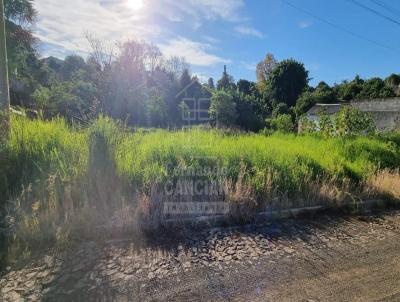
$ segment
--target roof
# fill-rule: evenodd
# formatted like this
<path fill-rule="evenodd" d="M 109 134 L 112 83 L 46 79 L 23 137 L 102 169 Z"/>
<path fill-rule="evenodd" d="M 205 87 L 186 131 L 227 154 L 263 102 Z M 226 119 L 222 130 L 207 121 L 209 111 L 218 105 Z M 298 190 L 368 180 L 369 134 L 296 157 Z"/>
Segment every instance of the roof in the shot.
<path fill-rule="evenodd" d="M 328 114 L 334 114 L 340 111 L 340 108 L 344 105 L 340 104 L 317 104 L 307 111 L 307 115 L 317 115 L 320 113 L 318 112 L 324 111 Z"/>

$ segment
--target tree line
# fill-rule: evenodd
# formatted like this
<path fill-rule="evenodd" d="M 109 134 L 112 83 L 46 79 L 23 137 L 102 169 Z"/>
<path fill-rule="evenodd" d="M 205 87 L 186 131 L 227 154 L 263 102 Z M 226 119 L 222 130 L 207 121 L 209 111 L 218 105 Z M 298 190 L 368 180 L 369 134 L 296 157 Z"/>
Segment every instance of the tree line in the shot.
<path fill-rule="evenodd" d="M 32 0 L 5 0 L 7 47 L 9 59 L 11 104 L 22 108 L 33 109 L 46 118 L 62 116 L 69 121 L 87 122 L 101 114 L 105 114 L 124 121 L 133 126 L 175 128 L 185 124 L 182 118 L 182 113 L 185 109 L 183 98 L 188 95 L 197 98 L 212 98 L 209 112 L 212 119 L 222 125 L 254 131 L 267 128 L 290 131 L 305 112 L 317 103 L 334 103 L 362 99 L 386 98 L 400 96 L 400 75 L 394 74 L 385 79 L 375 78 L 365 80 L 357 76 L 352 80 L 330 86 L 324 82 L 320 82 L 316 87 L 309 86 L 309 74 L 302 63 L 292 59 L 277 61 L 272 54 L 268 54 L 257 66 L 256 71 L 257 81 L 253 82 L 243 79 L 236 81 L 225 69 L 216 84 L 211 77 L 206 83 L 200 83 L 197 78 L 190 73 L 190 67 L 184 58 L 176 57 L 166 58 L 156 45 L 133 39 L 111 46 L 88 33 L 86 37 L 91 49 L 86 59 L 78 55 L 71 55 L 62 60 L 52 57 L 42 59 L 37 51 L 38 40 L 32 31 L 32 26 L 37 16 Z M 179 93 L 187 88 L 184 94 Z"/>

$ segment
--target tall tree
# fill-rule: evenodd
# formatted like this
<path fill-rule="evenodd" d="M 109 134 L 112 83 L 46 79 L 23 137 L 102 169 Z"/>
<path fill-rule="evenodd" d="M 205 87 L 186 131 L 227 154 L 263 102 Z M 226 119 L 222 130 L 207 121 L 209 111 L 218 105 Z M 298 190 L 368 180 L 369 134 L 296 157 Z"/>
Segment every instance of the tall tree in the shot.
<path fill-rule="evenodd" d="M 3 0 L 0 0 L 0 54 L 0 128 L 5 132 L 0 134 L 0 140 L 6 137 L 8 133 L 9 125 L 9 107 L 10 105 L 9 94 L 8 73 L 7 62 L 6 39 L 5 30 L 4 5 Z"/>
<path fill-rule="evenodd" d="M 358 99 L 373 99 L 384 98 L 393 97 L 396 95 L 394 91 L 389 87 L 388 87 L 382 79 L 378 78 L 372 78 L 365 81 L 360 92 L 357 96 Z"/>
<path fill-rule="evenodd" d="M 278 63 L 274 57 L 272 53 L 267 53 L 265 58 L 257 64 L 256 70 L 257 86 L 261 94 L 262 93 L 264 92 L 266 82 L 273 70 L 277 64 Z"/>
<path fill-rule="evenodd" d="M 220 80 L 218 80 L 217 87 L 218 90 L 226 90 L 235 89 L 235 85 L 233 77 L 227 73 L 227 69 L 225 64 L 224 66 L 224 70 L 222 76 Z"/>
<path fill-rule="evenodd" d="M 398 74 L 392 74 L 384 80 L 386 85 L 387 86 L 392 89 L 394 93 L 398 96 L 400 96 L 400 75 Z"/>
<path fill-rule="evenodd" d="M 271 103 L 286 103 L 289 108 L 295 105 L 298 98 L 302 92 L 308 85 L 308 73 L 303 64 L 292 59 L 288 59 L 278 63 L 271 73 L 266 82 L 266 91 L 268 98 Z"/>
<path fill-rule="evenodd" d="M 214 80 L 211 76 L 208 80 L 208 87 L 212 89 L 215 89 Z"/>
<path fill-rule="evenodd" d="M 35 47 L 37 40 L 32 33 L 31 27 L 35 21 L 37 12 L 34 8 L 33 0 L 4 0 L 5 15 L 6 19 L 5 25 L 6 29 L 8 61 L 8 65 L 10 80 L 10 86 L 11 102 L 20 105 L 29 103 L 30 95 L 35 90 L 35 76 L 40 67 L 36 54 Z"/>
<path fill-rule="evenodd" d="M 236 108 L 236 104 L 233 99 L 232 95 L 231 95 L 224 91 L 216 91 L 211 98 L 211 105 L 209 111 L 211 117 L 216 123 L 217 127 L 222 126 L 230 126 L 235 123 L 238 116 Z"/>
<path fill-rule="evenodd" d="M 180 86 L 181 89 L 185 89 L 188 85 L 189 86 L 192 81 L 190 74 L 188 69 L 184 69 L 179 80 Z"/>
<path fill-rule="evenodd" d="M 252 83 L 249 81 L 244 79 L 240 79 L 237 83 L 237 88 L 239 92 L 246 95 L 250 95 L 252 92 L 251 90 L 254 83 Z"/>

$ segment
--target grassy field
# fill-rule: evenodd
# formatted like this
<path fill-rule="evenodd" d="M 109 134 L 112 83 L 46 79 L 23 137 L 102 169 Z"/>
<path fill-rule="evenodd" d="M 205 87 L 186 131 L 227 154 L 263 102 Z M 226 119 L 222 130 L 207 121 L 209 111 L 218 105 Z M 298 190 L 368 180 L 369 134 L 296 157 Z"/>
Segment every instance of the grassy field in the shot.
<path fill-rule="evenodd" d="M 176 184 L 181 178 L 191 178 L 217 182 L 225 189 L 221 198 L 242 209 L 239 215 L 244 215 L 243 208 L 252 212 L 275 208 L 322 204 L 339 205 L 344 202 L 377 197 L 400 198 L 398 189 L 400 182 L 398 171 L 400 164 L 400 133 L 395 133 L 373 137 L 358 137 L 349 139 L 291 135 L 278 133 L 269 136 L 225 131 L 193 129 L 177 131 L 155 130 L 131 130 L 106 118 L 101 118 L 88 127 L 70 127 L 62 120 L 44 121 L 13 117 L 10 141 L 0 149 L 0 192 L 5 228 L 10 231 L 8 250 L 28 253 L 32 245 L 68 244 L 74 236 L 89 236 L 97 231 L 94 226 L 116 224 L 121 222 L 154 223 L 154 216 L 163 200 L 174 199 L 176 195 L 163 196 L 166 183 Z M 204 193 L 201 198 L 208 198 Z"/>

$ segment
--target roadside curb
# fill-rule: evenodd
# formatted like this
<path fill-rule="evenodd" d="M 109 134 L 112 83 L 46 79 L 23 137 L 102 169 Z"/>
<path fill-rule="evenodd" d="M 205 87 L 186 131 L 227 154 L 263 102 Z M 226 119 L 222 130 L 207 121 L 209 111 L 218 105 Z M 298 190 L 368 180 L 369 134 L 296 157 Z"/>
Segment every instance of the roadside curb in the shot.
<path fill-rule="evenodd" d="M 277 210 L 273 210 L 257 213 L 256 213 L 251 222 L 257 224 L 270 220 L 270 221 L 288 219 L 293 218 L 297 218 L 301 216 L 311 216 L 324 211 L 331 211 L 340 210 L 356 212 L 361 212 L 370 211 L 374 208 L 382 208 L 388 205 L 389 202 L 382 200 L 367 200 L 365 201 L 359 201 L 345 204 L 340 207 L 318 206 Z M 199 228 L 209 227 L 232 226 L 235 219 L 227 215 L 217 215 L 213 216 L 206 216 L 190 217 L 174 219 L 164 219 L 161 224 L 164 227 L 183 227 L 181 226 Z"/>

